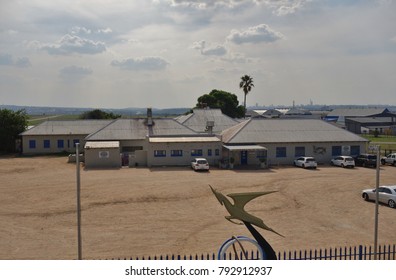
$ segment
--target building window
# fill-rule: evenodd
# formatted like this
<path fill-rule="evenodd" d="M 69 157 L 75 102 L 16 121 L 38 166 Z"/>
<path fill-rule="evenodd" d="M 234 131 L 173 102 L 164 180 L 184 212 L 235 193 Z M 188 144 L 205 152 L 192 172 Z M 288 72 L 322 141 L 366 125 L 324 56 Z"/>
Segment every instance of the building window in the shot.
<path fill-rule="evenodd" d="M 43 143 L 44 148 L 50 148 L 50 140 L 44 140 Z"/>
<path fill-rule="evenodd" d="M 31 149 L 35 149 L 36 147 L 36 140 L 29 140 L 29 148 Z"/>
<path fill-rule="evenodd" d="M 154 157 L 166 157 L 166 150 L 154 150 Z"/>
<path fill-rule="evenodd" d="M 276 147 L 276 157 L 278 158 L 282 158 L 286 157 L 286 147 Z"/>
<path fill-rule="evenodd" d="M 57 140 L 57 147 L 61 149 L 65 148 L 64 147 L 64 140 Z"/>
<path fill-rule="evenodd" d="M 295 157 L 300 157 L 305 156 L 305 147 L 295 147 Z"/>
<path fill-rule="evenodd" d="M 356 156 L 360 154 L 360 146 L 351 146 L 351 148 L 350 152 L 351 156 Z"/>
<path fill-rule="evenodd" d="M 203 150 L 201 149 L 192 149 L 191 152 L 191 156 L 202 156 L 203 154 Z"/>
<path fill-rule="evenodd" d="M 215 149 L 215 156 L 219 156 L 220 154 L 220 150 L 219 149 Z"/>
<path fill-rule="evenodd" d="M 259 158 L 266 158 L 266 151 L 264 150 L 259 150 L 257 151 L 256 152 L 256 157 Z"/>
<path fill-rule="evenodd" d="M 207 154 L 209 155 L 207 156 L 212 156 L 212 149 L 208 149 Z"/>
<path fill-rule="evenodd" d="M 76 143 L 79 143 L 80 142 L 79 139 L 74 139 L 73 142 L 73 147 L 76 147 Z"/>
<path fill-rule="evenodd" d="M 332 156 L 340 156 L 342 153 L 342 147 L 340 146 L 332 146 Z"/>
<path fill-rule="evenodd" d="M 171 157 L 182 157 L 183 155 L 183 151 L 181 150 L 171 150 Z"/>

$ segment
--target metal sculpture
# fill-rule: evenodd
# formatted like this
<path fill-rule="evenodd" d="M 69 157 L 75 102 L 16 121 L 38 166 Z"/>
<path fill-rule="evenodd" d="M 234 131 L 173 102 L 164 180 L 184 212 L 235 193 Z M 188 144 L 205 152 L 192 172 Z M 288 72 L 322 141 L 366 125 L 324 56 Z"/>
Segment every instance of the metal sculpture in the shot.
<path fill-rule="evenodd" d="M 277 260 L 276 254 L 272 247 L 265 239 L 252 225 L 254 225 L 261 228 L 272 232 L 280 236 L 285 237 L 266 225 L 263 220 L 246 212 L 244 208 L 247 203 L 253 199 L 258 197 L 276 192 L 276 191 L 259 192 L 243 193 L 238 193 L 228 194 L 227 196 L 233 200 L 234 204 L 232 204 L 228 198 L 221 193 L 217 191 L 209 185 L 212 191 L 222 206 L 223 204 L 231 216 L 224 217 L 229 221 L 238 224 L 244 224 L 251 233 L 263 251 L 266 259 L 273 260 Z M 232 220 L 238 220 L 242 223 L 238 223 Z"/>

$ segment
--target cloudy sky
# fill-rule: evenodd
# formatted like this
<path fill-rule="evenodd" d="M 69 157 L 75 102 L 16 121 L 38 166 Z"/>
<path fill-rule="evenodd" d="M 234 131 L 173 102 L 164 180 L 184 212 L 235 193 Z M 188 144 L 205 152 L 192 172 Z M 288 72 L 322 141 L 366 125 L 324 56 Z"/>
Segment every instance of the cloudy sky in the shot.
<path fill-rule="evenodd" d="M 247 105 L 284 105 L 313 103 L 318 104 L 396 104 L 396 0 L 220 0 L 216 1 L 160 0 L 0 0 L 0 104 L 111 108 L 144 107 L 166 108 L 177 107 L 194 107 L 198 97 L 216 88 L 235 93 L 242 104 L 244 94 L 239 87 L 240 77 L 246 74 L 252 76 L 255 86 L 247 98 Z"/>

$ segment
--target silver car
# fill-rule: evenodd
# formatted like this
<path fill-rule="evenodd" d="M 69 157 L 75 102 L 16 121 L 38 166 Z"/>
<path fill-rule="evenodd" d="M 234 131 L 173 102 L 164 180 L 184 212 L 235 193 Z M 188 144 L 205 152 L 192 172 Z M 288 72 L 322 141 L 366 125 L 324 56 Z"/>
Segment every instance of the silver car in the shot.
<path fill-rule="evenodd" d="M 317 167 L 317 163 L 313 157 L 300 157 L 294 160 L 294 166 L 305 168 L 311 168 L 316 169 Z"/>
<path fill-rule="evenodd" d="M 379 202 L 383 203 L 388 204 L 388 206 L 392 208 L 396 208 L 396 185 L 392 186 L 380 186 L 378 189 L 379 198 Z M 375 200 L 376 198 L 376 189 L 366 189 L 362 191 L 362 196 L 366 201 Z"/>
<path fill-rule="evenodd" d="M 334 166 L 349 167 L 354 168 L 355 166 L 355 162 L 353 158 L 349 156 L 337 156 L 331 160 L 330 164 Z"/>

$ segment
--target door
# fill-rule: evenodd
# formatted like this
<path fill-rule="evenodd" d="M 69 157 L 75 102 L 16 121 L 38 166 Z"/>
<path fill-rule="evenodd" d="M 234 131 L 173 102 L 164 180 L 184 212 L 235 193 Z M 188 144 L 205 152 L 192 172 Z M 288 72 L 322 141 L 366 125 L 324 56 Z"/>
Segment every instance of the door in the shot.
<path fill-rule="evenodd" d="M 241 165 L 247 165 L 248 161 L 248 152 L 246 151 L 241 151 Z"/>

